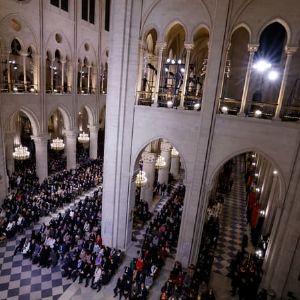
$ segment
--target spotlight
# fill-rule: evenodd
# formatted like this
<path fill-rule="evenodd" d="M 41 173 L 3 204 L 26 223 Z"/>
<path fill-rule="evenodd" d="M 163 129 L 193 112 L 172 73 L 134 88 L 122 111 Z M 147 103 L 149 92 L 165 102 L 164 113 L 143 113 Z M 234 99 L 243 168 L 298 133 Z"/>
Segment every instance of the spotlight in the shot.
<path fill-rule="evenodd" d="M 174 59 L 170 62 L 173 64 L 175 64 L 175 60 Z"/>
<path fill-rule="evenodd" d="M 182 62 L 180 58 L 178 61 L 178 64 L 181 64 Z"/>
<path fill-rule="evenodd" d="M 260 175 L 257 173 L 255 173 L 255 177 L 258 177 Z"/>
<path fill-rule="evenodd" d="M 200 109 L 200 103 L 195 103 L 194 106 L 195 111 L 196 110 Z"/>
<path fill-rule="evenodd" d="M 169 57 L 166 61 L 167 61 L 168 64 L 170 61 L 171 61 Z"/>
<path fill-rule="evenodd" d="M 273 172 L 274 175 L 277 175 L 278 173 L 277 169 L 276 171 L 275 169 Z"/>
<path fill-rule="evenodd" d="M 221 109 L 222 113 L 227 114 L 228 112 L 228 107 L 226 106 L 222 106 Z"/>
<path fill-rule="evenodd" d="M 273 70 L 272 70 L 268 73 L 267 77 L 268 75 L 268 79 L 271 81 L 274 81 L 278 79 L 279 75 L 279 74 L 277 71 Z"/>
<path fill-rule="evenodd" d="M 35 92 L 35 90 L 32 86 L 30 89 L 30 92 Z"/>
<path fill-rule="evenodd" d="M 13 88 L 14 93 L 15 92 L 19 91 L 18 90 L 18 89 L 15 85 Z"/>
<path fill-rule="evenodd" d="M 166 72 L 170 71 L 169 70 L 166 66 L 165 71 Z"/>
<path fill-rule="evenodd" d="M 257 164 L 254 162 L 252 162 L 252 165 L 255 166 Z"/>
<path fill-rule="evenodd" d="M 257 70 L 257 71 L 262 73 L 271 68 L 272 64 L 267 61 L 263 59 L 262 59 L 258 61 L 253 65 L 253 68 Z"/>
<path fill-rule="evenodd" d="M 58 93 L 56 92 L 59 90 L 55 89 L 53 91 L 54 93 Z"/>
<path fill-rule="evenodd" d="M 262 115 L 262 111 L 260 110 L 255 110 L 255 112 L 254 113 L 256 117 L 260 117 Z"/>
<path fill-rule="evenodd" d="M 260 188 L 257 187 L 256 190 L 256 192 L 260 193 L 258 192 L 260 192 Z"/>
<path fill-rule="evenodd" d="M 186 71 L 184 70 L 186 69 L 182 68 L 179 70 L 183 73 Z"/>
<path fill-rule="evenodd" d="M 173 106 L 173 102 L 170 100 L 167 101 L 167 106 L 168 108 L 172 108 Z"/>

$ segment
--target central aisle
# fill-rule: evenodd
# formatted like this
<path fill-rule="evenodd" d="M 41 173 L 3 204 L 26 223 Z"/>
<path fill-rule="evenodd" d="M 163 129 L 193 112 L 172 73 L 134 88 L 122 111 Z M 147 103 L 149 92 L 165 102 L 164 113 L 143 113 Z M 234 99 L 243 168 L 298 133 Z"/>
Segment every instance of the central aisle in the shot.
<path fill-rule="evenodd" d="M 246 191 L 244 178 L 245 172 L 245 163 L 243 155 L 233 159 L 233 171 L 232 169 L 233 183 L 232 190 L 228 194 L 224 194 L 224 199 L 223 210 L 220 219 L 220 230 L 211 274 L 210 285 L 213 289 L 217 300 L 229 300 L 238 299 L 238 296 L 231 296 L 231 279 L 227 277 L 231 260 L 236 256 L 237 252 L 241 249 L 242 239 L 244 234 L 248 234 L 248 239 L 250 242 L 250 235 L 249 228 L 247 224 L 246 213 Z"/>

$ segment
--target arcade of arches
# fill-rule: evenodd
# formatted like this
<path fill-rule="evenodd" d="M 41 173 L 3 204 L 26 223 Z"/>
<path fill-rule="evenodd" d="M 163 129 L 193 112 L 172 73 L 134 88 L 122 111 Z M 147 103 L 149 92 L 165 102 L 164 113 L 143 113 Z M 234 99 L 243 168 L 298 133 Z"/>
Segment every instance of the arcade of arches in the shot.
<path fill-rule="evenodd" d="M 299 186 L 300 166 L 300 64 L 299 1 L 243 0 L 143 0 L 22 1 L 0 0 L 0 15 L 0 299 L 112 299 L 116 297 L 130 299 L 245 300 L 300 299 L 300 217 Z"/>

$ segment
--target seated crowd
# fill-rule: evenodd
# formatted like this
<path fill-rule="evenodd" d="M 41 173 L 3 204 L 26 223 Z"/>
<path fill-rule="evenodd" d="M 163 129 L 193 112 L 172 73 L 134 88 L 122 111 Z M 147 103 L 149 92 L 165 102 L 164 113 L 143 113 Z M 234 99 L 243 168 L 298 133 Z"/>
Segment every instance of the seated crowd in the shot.
<path fill-rule="evenodd" d="M 176 261 L 168 279 L 161 290 L 161 300 L 175 299 L 190 300 L 198 299 L 199 300 L 214 300 L 215 298 L 212 289 L 208 289 L 208 284 L 216 246 L 219 232 L 219 216 L 222 210 L 223 197 L 220 195 L 215 199 L 210 199 L 208 206 L 206 223 L 204 225 L 200 249 L 197 266 L 191 265 L 185 272 L 183 269 L 180 262 Z"/>
<path fill-rule="evenodd" d="M 48 174 L 50 174 L 50 175 L 61 171 L 65 169 L 66 169 L 67 161 L 66 157 L 62 155 L 61 154 L 60 158 L 58 154 L 53 154 L 55 155 L 49 155 L 48 164 Z"/>
<path fill-rule="evenodd" d="M 30 258 L 34 264 L 36 263 L 43 267 L 55 266 L 58 262 L 60 257 L 64 276 L 75 281 L 78 277 L 80 284 L 84 279 L 86 288 L 91 282 L 91 287 L 100 291 L 102 285 L 108 283 L 121 262 L 121 251 L 107 247 L 102 244 L 101 233 L 101 225 L 102 197 L 101 188 L 95 191 L 93 197 L 87 197 L 76 205 L 74 209 L 68 209 L 63 216 L 60 212 L 57 217 L 51 219 L 48 226 L 42 224 L 39 232 L 32 231 L 30 239 L 23 238 L 15 250 L 15 255 L 19 250 L 23 254 L 25 258 Z"/>
<path fill-rule="evenodd" d="M 119 294 L 119 300 L 124 296 L 125 299 L 137 299 L 142 300 L 147 298 L 148 292 L 160 270 L 163 266 L 165 260 L 169 255 L 173 247 L 176 247 L 179 233 L 185 188 L 183 185 L 177 185 L 171 192 L 167 201 L 159 213 L 154 218 L 147 227 L 143 243 L 141 250 L 137 252 L 137 257 L 133 258 L 130 263 L 130 266 L 125 267 L 124 273 L 118 280 L 114 292 L 114 298 Z"/>
<path fill-rule="evenodd" d="M 23 177 L 16 189 L 11 192 L 4 200 L 4 204 L 0 210 L 0 236 L 10 238 L 20 231 L 29 226 L 34 222 L 38 221 L 40 217 L 47 215 L 63 205 L 70 202 L 77 196 L 101 183 L 102 179 L 102 161 L 98 159 L 97 160 L 89 161 L 77 168 L 72 170 L 66 170 L 48 177 L 40 184 L 36 181 L 32 182 L 27 180 Z"/>

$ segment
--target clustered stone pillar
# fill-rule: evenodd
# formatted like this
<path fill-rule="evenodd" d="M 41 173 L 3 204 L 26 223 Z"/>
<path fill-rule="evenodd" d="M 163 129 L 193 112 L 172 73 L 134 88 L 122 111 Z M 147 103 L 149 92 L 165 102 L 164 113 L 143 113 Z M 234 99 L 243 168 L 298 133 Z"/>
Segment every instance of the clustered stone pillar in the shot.
<path fill-rule="evenodd" d="M 258 46 L 260 45 L 254 44 L 250 44 L 248 45 L 249 57 L 248 64 L 245 79 L 244 84 L 242 97 L 240 110 L 239 115 L 243 116 L 245 115 L 245 111 L 247 100 L 248 93 L 250 80 L 252 69 L 254 56 L 256 51 L 258 50 Z"/>
<path fill-rule="evenodd" d="M 90 136 L 90 140 L 89 155 L 91 159 L 96 159 L 98 156 L 98 136 L 99 126 L 97 125 L 89 125 L 88 128 L 89 128 Z"/>
<path fill-rule="evenodd" d="M 76 148 L 77 136 L 77 132 L 74 130 L 65 130 L 63 133 L 65 134 L 66 140 L 66 151 L 65 151 L 67 158 L 67 168 L 68 170 L 77 168 L 76 167 Z"/>
<path fill-rule="evenodd" d="M 179 154 L 177 150 L 173 147 L 173 149 L 171 151 L 171 161 L 170 172 L 175 180 L 179 178 L 180 160 Z"/>
<path fill-rule="evenodd" d="M 161 184 L 168 184 L 169 175 L 170 165 L 171 149 L 171 145 L 167 142 L 163 142 L 165 141 L 161 142 L 161 156 L 165 159 L 166 165 L 165 167 L 159 169 L 158 174 L 158 182 Z"/>
<path fill-rule="evenodd" d="M 162 65 L 163 51 L 165 49 L 166 45 L 165 41 L 164 43 L 162 43 L 158 44 L 159 53 L 157 67 L 157 74 L 155 86 L 155 92 L 154 105 L 157 106 L 158 100 L 158 96 L 160 81 L 161 69 Z"/>
<path fill-rule="evenodd" d="M 181 96 L 180 107 L 183 108 L 184 106 L 185 93 L 186 93 L 187 80 L 189 71 L 189 67 L 191 51 L 193 48 L 193 44 L 185 44 L 186 53 L 185 66 L 184 78 L 183 82 L 183 86 Z"/>
<path fill-rule="evenodd" d="M 282 79 L 281 85 L 277 102 L 277 105 L 275 114 L 274 118 L 275 120 L 279 120 L 280 119 L 280 115 L 283 103 L 284 95 L 286 87 L 288 76 L 289 71 L 292 58 L 293 55 L 297 50 L 299 48 L 295 47 L 287 47 L 286 50 L 287 57 L 286 60 L 283 74 Z"/>
<path fill-rule="evenodd" d="M 48 146 L 47 148 L 48 142 L 48 136 L 33 136 L 31 137 L 35 144 L 36 165 L 36 169 L 37 177 L 39 178 L 39 182 L 42 182 L 47 176 L 48 178 Z"/>
<path fill-rule="evenodd" d="M 147 183 L 141 189 L 141 199 L 145 201 L 150 204 L 153 198 L 153 191 L 155 176 L 155 170 L 156 154 L 148 152 L 144 152 L 142 155 L 143 165 L 143 170 L 145 173 L 146 178 L 147 176 Z"/>

